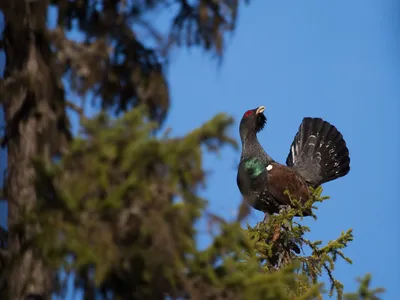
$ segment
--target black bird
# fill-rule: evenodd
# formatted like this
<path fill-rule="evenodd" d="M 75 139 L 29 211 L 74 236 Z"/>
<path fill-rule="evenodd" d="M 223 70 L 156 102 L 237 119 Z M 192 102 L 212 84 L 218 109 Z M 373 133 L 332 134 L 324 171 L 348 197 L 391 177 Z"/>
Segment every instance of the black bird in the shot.
<path fill-rule="evenodd" d="M 292 197 L 303 203 L 308 201 L 310 197 L 309 187 L 317 187 L 324 183 L 346 175 L 350 169 L 350 162 L 349 153 L 342 135 L 334 126 L 320 118 L 304 118 L 292 143 L 286 162 L 286 166 L 274 161 L 263 149 L 256 136 L 265 126 L 267 119 L 264 114 L 265 106 L 246 111 L 241 120 L 239 129 L 242 146 L 242 151 L 237 176 L 237 184 L 241 193 L 253 208 L 264 212 L 267 219 L 269 214 L 278 213 L 281 209 L 290 205 L 290 200 L 284 193 L 285 189 L 289 191 Z M 312 212 L 306 211 L 302 215 L 309 216 Z"/>

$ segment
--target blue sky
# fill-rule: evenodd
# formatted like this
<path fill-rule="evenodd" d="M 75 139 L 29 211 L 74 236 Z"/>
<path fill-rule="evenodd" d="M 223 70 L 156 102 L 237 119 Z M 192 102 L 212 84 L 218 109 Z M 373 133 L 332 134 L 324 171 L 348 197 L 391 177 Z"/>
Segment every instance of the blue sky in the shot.
<path fill-rule="evenodd" d="M 249 6 L 241 8 L 237 30 L 231 39 L 221 69 L 199 50 L 182 50 L 174 53 L 168 74 L 171 88 L 172 107 L 165 126 L 171 126 L 175 135 L 185 134 L 221 111 L 235 116 L 237 122 L 230 133 L 238 139 L 238 122 L 245 110 L 265 104 L 268 121 L 266 128 L 259 136 L 260 142 L 275 160 L 284 163 L 292 140 L 304 116 L 322 117 L 336 126 L 343 134 L 350 151 L 351 171 L 347 176 L 324 185 L 324 193 L 332 198 L 319 206 L 318 221 L 307 221 L 313 231 L 306 237 L 311 239 L 327 241 L 338 237 L 342 231 L 353 228 L 354 240 L 345 251 L 355 264 L 338 262 L 334 274 L 345 286 L 346 292 L 357 289 L 356 277 L 371 271 L 374 286 L 383 286 L 388 290 L 382 299 L 398 299 L 400 276 L 400 222 L 398 216 L 400 209 L 399 199 L 400 105 L 400 8 L 394 0 L 382 1 L 373 0 L 333 1 L 309 0 L 305 1 L 253 1 Z M 207 189 L 202 192 L 210 201 L 209 209 L 230 218 L 234 216 L 241 199 L 236 183 L 236 167 L 241 153 L 225 148 L 218 157 L 206 155 L 205 168 L 211 171 Z M 263 218 L 262 213 L 253 211 L 247 220 L 252 226 Z M 203 236 L 198 239 L 201 246 L 206 245 L 207 239 Z"/>

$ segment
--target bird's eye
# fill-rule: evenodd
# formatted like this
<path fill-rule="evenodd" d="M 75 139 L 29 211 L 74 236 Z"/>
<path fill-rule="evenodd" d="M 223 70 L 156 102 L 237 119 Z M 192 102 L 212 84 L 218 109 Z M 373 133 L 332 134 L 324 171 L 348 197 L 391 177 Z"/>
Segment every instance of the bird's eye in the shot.
<path fill-rule="evenodd" d="M 253 110 L 249 110 L 245 112 L 244 117 L 247 117 L 252 115 L 253 114 Z"/>

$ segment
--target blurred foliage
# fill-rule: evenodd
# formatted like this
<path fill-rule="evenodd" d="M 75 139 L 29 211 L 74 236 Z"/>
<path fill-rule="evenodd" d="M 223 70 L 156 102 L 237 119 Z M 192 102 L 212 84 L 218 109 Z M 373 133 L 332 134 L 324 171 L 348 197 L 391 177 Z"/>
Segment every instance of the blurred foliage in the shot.
<path fill-rule="evenodd" d="M 358 291 L 354 293 L 349 293 L 344 295 L 344 299 L 349 300 L 379 300 L 379 294 L 382 294 L 385 290 L 382 288 L 378 288 L 370 289 L 371 278 L 371 274 L 366 274 L 363 278 L 359 278 L 358 281 L 360 284 Z"/>
<path fill-rule="evenodd" d="M 152 119 L 162 122 L 167 114 L 170 102 L 165 71 L 168 54 L 174 46 L 200 47 L 221 60 L 227 33 L 232 32 L 235 28 L 239 5 L 239 0 L 202 0 L 198 1 L 176 0 L 127 1 L 123 0 L 83 1 L 53 0 L 52 2 L 58 9 L 58 27 L 49 33 L 57 50 L 56 55 L 60 69 L 70 71 L 70 81 L 74 90 L 82 94 L 90 90 L 96 97 L 100 97 L 102 108 L 114 108 L 119 112 L 140 104 L 147 105 Z M 67 39 L 65 31 L 73 28 L 81 31 L 86 35 L 83 42 Z M 169 19 L 169 32 L 165 35 L 154 22 L 164 18 Z"/>
<path fill-rule="evenodd" d="M 12 300 L 21 299 L 28 289 L 38 292 L 46 288 L 37 277 L 51 269 L 53 275 L 60 269 L 69 275 L 66 279 L 59 276 L 47 292 L 66 296 L 68 277 L 73 274 L 75 287 L 81 289 L 85 299 L 312 299 L 335 294 L 338 299 L 377 299 L 382 289 L 370 289 L 370 275 L 361 280 L 359 292 L 343 295 L 343 285 L 333 276 L 337 257 L 351 263 L 342 250 L 354 239 L 351 230 L 342 233 L 338 238 L 323 245 L 321 241 L 309 241 L 306 236 L 310 229 L 292 217 L 328 198 L 321 195 L 322 188 L 314 189 L 312 199 L 303 207 L 296 206 L 296 199 L 292 199 L 293 207 L 269 218 L 268 222 L 242 228 L 241 223 L 250 211 L 243 201 L 236 221 L 228 222 L 220 216 L 207 213 L 207 200 L 200 196 L 200 189 L 205 187 L 206 172 L 203 168 L 203 157 L 206 152 L 216 153 L 224 146 L 237 147 L 236 142 L 226 133 L 234 119 L 222 113 L 182 137 L 170 137 L 169 131 L 161 132 L 171 102 L 166 71 L 172 47 L 198 47 L 221 60 L 224 53 L 227 35 L 235 30 L 240 0 L 115 0 L 76 0 L 28 1 L 0 1 L 6 24 L 2 46 L 7 56 L 5 78 L 0 85 L 0 99 L 7 116 L 6 134 L 2 144 L 9 146 L 10 176 L 3 195 L 17 208 L 9 219 L 9 231 L 16 244 L 0 251 L 0 291 L 11 290 Z M 66 99 L 66 83 L 73 93 L 84 99 L 90 94 L 101 112 L 91 120 L 86 116 L 82 104 Z M 211 243 L 203 250 L 196 243 L 199 218 L 208 218 Z M 79 114 L 81 121 L 81 133 L 75 137 L 70 137 L 67 107 Z M 161 32 L 155 24 L 166 10 L 169 17 L 169 32 Z M 51 5 L 57 18 L 56 28 L 48 29 L 46 15 Z M 72 40 L 67 33 L 71 29 L 79 31 L 84 38 Z M 321 281 L 322 274 L 328 275 L 331 284 L 326 291 Z M 17 181 L 19 174 L 36 174 Z M 40 262 L 34 274 L 32 262 Z M 50 159 L 52 154 L 59 154 L 56 162 Z M 24 272 L 30 276 L 19 277 Z M 22 280 L 20 286 L 13 283 Z"/>

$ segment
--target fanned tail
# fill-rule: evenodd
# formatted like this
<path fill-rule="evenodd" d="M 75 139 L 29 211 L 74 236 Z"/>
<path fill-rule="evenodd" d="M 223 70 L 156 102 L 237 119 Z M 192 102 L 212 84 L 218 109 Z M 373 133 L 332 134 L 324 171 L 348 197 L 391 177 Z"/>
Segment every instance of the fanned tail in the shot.
<path fill-rule="evenodd" d="M 305 180 L 315 187 L 338 178 L 346 175 L 350 170 L 350 159 L 348 149 L 341 133 L 334 126 L 320 118 L 315 118 L 305 117 L 302 122 L 292 144 L 286 163 L 290 167 L 297 171 Z"/>

